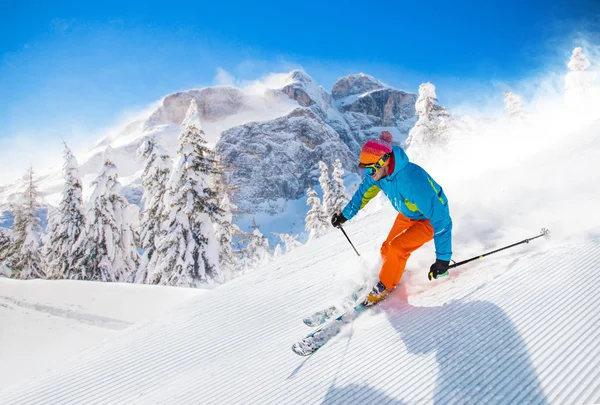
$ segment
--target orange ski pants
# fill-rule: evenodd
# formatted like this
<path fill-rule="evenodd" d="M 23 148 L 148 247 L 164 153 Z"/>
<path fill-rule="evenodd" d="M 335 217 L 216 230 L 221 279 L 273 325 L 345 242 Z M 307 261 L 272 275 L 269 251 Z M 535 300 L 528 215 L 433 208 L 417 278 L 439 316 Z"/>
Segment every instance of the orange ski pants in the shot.
<path fill-rule="evenodd" d="M 389 291 L 397 286 L 405 269 L 406 263 L 412 252 L 420 247 L 427 242 L 433 239 L 434 233 L 433 229 L 430 224 L 429 220 L 412 220 L 399 213 L 392 227 L 386 240 L 382 245 L 381 252 L 383 263 L 379 276 L 380 280 Z"/>

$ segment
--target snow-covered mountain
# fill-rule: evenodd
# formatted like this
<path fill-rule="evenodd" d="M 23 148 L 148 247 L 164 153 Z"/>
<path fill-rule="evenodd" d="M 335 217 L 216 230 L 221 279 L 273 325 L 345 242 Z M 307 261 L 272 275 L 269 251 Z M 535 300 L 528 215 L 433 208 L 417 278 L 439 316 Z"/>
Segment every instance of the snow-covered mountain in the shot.
<path fill-rule="evenodd" d="M 361 74 L 343 77 L 333 86 L 334 97 L 302 70 L 293 70 L 274 88 L 267 88 L 260 93 L 228 86 L 214 86 L 171 94 L 162 99 L 149 114 L 126 124 L 96 142 L 84 156 L 78 156 L 84 181 L 84 191 L 101 167 L 103 152 L 108 145 L 112 147 L 125 195 L 133 202 L 137 203 L 141 194 L 139 182 L 141 163 L 135 160 L 135 152 L 144 138 L 152 136 L 174 156 L 177 147 L 179 128 L 192 98 L 197 101 L 203 128 L 210 146 L 217 147 L 234 171 L 230 177 L 238 188 L 233 197 L 235 202 L 247 202 L 248 196 L 253 204 L 245 204 L 251 213 L 283 211 L 282 201 L 297 199 L 310 183 L 317 184 L 316 164 L 321 159 L 330 164 L 340 156 L 347 172 L 357 171 L 352 155 L 357 155 L 364 140 L 385 128 L 392 131 L 398 144 L 403 142 L 415 120 L 414 105 L 417 95 L 390 88 L 368 75 Z M 49 204 L 56 204 L 62 182 L 59 167 L 44 172 L 37 171 L 40 189 Z M 4 187 L 0 190 L 0 205 L 12 201 L 21 188 L 17 184 Z M 258 180 L 258 171 L 276 175 L 280 178 L 263 194 L 264 187 Z M 256 166 L 256 148 L 261 145 L 260 165 Z"/>

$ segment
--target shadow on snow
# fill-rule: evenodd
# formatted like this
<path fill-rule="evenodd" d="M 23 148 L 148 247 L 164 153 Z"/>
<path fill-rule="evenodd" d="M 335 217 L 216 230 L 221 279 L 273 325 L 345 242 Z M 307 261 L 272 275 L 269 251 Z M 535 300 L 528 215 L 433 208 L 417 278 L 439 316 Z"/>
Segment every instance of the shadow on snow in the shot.
<path fill-rule="evenodd" d="M 434 400 L 434 404 L 479 404 L 483 403 L 504 404 L 526 403 L 531 404 L 547 404 L 524 341 L 508 316 L 495 304 L 485 301 L 453 301 L 440 307 L 416 307 L 408 303 L 403 283 L 388 299 L 373 310 L 384 313 L 401 338 L 409 354 L 422 355 L 435 353 L 438 369 Z M 372 387 L 359 385 L 351 385 L 343 387 L 331 387 L 322 404 L 370 403 L 403 404 Z"/>

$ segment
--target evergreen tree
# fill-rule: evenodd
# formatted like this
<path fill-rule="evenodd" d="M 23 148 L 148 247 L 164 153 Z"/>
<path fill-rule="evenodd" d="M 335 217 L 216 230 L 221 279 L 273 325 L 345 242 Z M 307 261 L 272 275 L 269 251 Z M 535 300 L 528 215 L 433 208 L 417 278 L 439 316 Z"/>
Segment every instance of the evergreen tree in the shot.
<path fill-rule="evenodd" d="M 12 244 L 11 231 L 5 228 L 0 228 L 0 263 L 7 259 L 8 253 L 8 249 L 11 244 Z"/>
<path fill-rule="evenodd" d="M 323 196 L 323 200 L 322 209 L 326 216 L 330 217 L 333 213 L 330 208 L 327 204 L 328 201 L 331 201 L 331 180 L 329 174 L 329 170 L 327 165 L 324 161 L 319 161 L 319 167 L 320 171 L 319 182 L 322 190 Z"/>
<path fill-rule="evenodd" d="M 93 190 L 87 211 L 85 227 L 74 248 L 75 254 L 79 258 L 75 266 L 75 270 L 72 274 L 74 278 L 112 282 L 117 281 L 130 281 L 137 268 L 139 261 L 129 226 L 131 220 L 128 216 L 129 204 L 120 194 L 121 185 L 118 179 L 117 170 L 112 157 L 112 150 L 109 146 L 104 153 L 104 164 L 96 179 L 92 184 Z"/>
<path fill-rule="evenodd" d="M 122 245 L 126 261 L 136 264 L 125 281 L 130 282 L 135 282 L 141 260 L 138 250 L 138 246 L 140 246 L 140 208 L 135 204 L 127 204 L 127 205 L 123 212 L 123 228 Z"/>
<path fill-rule="evenodd" d="M 162 227 L 167 218 L 167 210 L 164 204 L 168 181 L 171 173 L 172 161 L 166 150 L 161 146 L 157 144 L 155 138 L 149 138 L 142 142 L 137 151 L 138 160 L 144 159 L 144 167 L 142 175 L 142 184 L 144 191 L 142 198 L 143 208 L 140 231 L 140 246 L 144 251 L 140 266 L 135 279 L 136 283 L 151 282 L 148 278 L 148 272 L 153 273 L 156 266 L 158 243 L 160 236 L 166 234 Z"/>
<path fill-rule="evenodd" d="M 344 171 L 340 160 L 336 159 L 333 165 L 333 168 L 330 193 L 330 198 L 327 204 L 328 205 L 330 217 L 335 213 L 340 213 L 349 201 L 349 197 L 346 193 L 343 179 Z"/>
<path fill-rule="evenodd" d="M 418 149 L 426 149 L 436 146 L 442 146 L 446 145 L 448 141 L 451 118 L 450 114 L 442 107 L 437 104 L 437 96 L 435 90 L 435 86 L 431 83 L 422 83 L 419 88 L 419 96 L 416 102 L 416 112 L 419 118 L 414 127 L 412 128 L 406 141 L 406 147 L 415 149 L 410 152 L 424 152 L 424 150 L 419 151 Z"/>
<path fill-rule="evenodd" d="M 42 237 L 42 257 L 44 264 L 44 269 L 47 279 L 56 279 L 60 278 L 60 268 L 55 267 L 51 262 L 50 256 L 52 256 L 55 250 L 51 243 L 51 239 L 59 225 L 59 218 L 58 211 L 55 207 L 48 206 L 47 217 L 47 223 L 45 233 Z"/>
<path fill-rule="evenodd" d="M 298 241 L 298 235 L 288 234 L 283 234 L 275 233 L 276 237 L 277 235 L 283 243 L 285 248 L 285 252 L 286 254 L 303 245 Z"/>
<path fill-rule="evenodd" d="M 9 250 L 13 243 L 11 235 L 11 231 L 5 228 L 0 228 L 0 274 L 10 278 L 11 273 L 10 266 L 7 260 L 9 256 Z"/>
<path fill-rule="evenodd" d="M 263 236 L 255 222 L 253 220 L 254 226 L 253 224 L 254 230 L 250 235 L 249 242 L 246 248 L 247 253 L 245 266 L 247 270 L 254 270 L 262 267 L 269 262 L 270 258 L 269 245 L 268 239 Z"/>
<path fill-rule="evenodd" d="M 237 208 L 234 204 L 230 202 L 228 195 L 225 193 L 221 198 L 219 207 L 223 213 L 215 224 L 215 233 L 217 241 L 219 245 L 219 262 L 225 281 L 231 280 L 236 276 L 235 271 L 237 267 L 237 259 L 234 253 L 232 244 L 234 236 L 240 233 L 239 227 L 233 223 L 233 217 L 232 212 Z"/>
<path fill-rule="evenodd" d="M 75 257 L 74 247 L 85 226 L 85 221 L 82 198 L 82 184 L 79 176 L 77 160 L 65 143 L 64 153 L 63 176 L 64 182 L 61 200 L 58 209 L 49 214 L 49 218 L 46 235 L 44 239 L 44 255 L 49 277 L 54 278 L 83 278 L 77 274 L 73 264 L 82 257 Z"/>
<path fill-rule="evenodd" d="M 12 244 L 8 249 L 6 261 L 12 272 L 11 277 L 20 279 L 41 278 L 45 277 L 41 252 L 41 221 L 37 214 L 41 208 L 39 201 L 40 197 L 35 183 L 33 170 L 30 168 L 25 178 L 25 190 L 22 196 L 21 203 L 17 203 L 13 205 L 14 222 L 13 221 Z"/>
<path fill-rule="evenodd" d="M 282 256 L 283 255 L 282 248 L 280 243 L 277 243 L 273 252 L 273 256 L 272 254 L 273 259 L 276 259 Z"/>
<path fill-rule="evenodd" d="M 522 107 L 521 97 L 511 92 L 506 92 L 504 99 L 505 106 L 505 110 L 510 118 L 514 120 L 521 120 L 526 117 Z"/>
<path fill-rule="evenodd" d="M 219 245 L 219 261 L 225 282 L 232 279 L 236 276 L 236 270 L 238 267 L 238 261 L 233 249 L 233 236 L 242 234 L 239 227 L 233 223 L 233 213 L 237 211 L 237 206 L 230 201 L 229 194 L 232 190 L 226 181 L 225 170 L 218 159 L 216 159 L 215 172 L 213 176 L 217 201 L 219 202 L 219 211 L 215 213 L 213 222 L 216 238 Z"/>
<path fill-rule="evenodd" d="M 305 221 L 305 228 L 308 233 L 309 231 L 309 241 L 322 235 L 326 232 L 330 224 L 315 190 L 309 185 L 307 192 L 308 199 L 307 200 L 307 204 L 311 207 L 308 212 Z"/>
<path fill-rule="evenodd" d="M 573 51 L 570 59 L 568 65 L 569 70 L 574 71 L 583 71 L 587 69 L 591 65 L 588 59 L 584 53 L 582 47 L 576 47 Z"/>
<path fill-rule="evenodd" d="M 201 128 L 196 101 L 192 100 L 182 127 L 179 138 L 178 159 L 170 178 L 166 200 L 168 213 L 166 224 L 166 234 L 160 238 L 156 268 L 150 278 L 150 282 L 179 286 L 195 287 L 202 283 L 215 282 L 222 282 L 222 276 L 219 265 L 219 250 L 215 236 L 211 219 L 220 212 L 216 198 L 216 192 L 210 187 L 210 178 L 214 171 L 214 162 L 211 151 L 207 148 L 204 133 Z"/>
<path fill-rule="evenodd" d="M 586 96 L 590 91 L 593 86 L 596 79 L 596 73 L 591 71 L 586 71 L 590 67 L 590 63 L 580 46 L 573 50 L 571 58 L 568 64 L 568 67 L 570 71 L 565 78 L 565 96 L 568 102 L 586 103 Z"/>

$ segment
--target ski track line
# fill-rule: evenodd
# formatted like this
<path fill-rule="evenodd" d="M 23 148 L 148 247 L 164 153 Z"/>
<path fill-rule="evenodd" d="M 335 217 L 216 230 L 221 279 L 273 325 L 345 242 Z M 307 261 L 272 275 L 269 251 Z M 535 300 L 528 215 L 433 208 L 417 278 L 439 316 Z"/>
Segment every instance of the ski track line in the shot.
<path fill-rule="evenodd" d="M 587 386 L 582 388 L 581 396 L 587 398 L 584 403 L 595 404 L 600 402 L 600 385 L 597 379 L 590 379 L 590 380 Z M 598 374 L 598 365 L 600 360 L 597 355 L 591 362 L 592 367 L 593 367 L 592 371 L 596 370 L 596 374 Z"/>
<path fill-rule="evenodd" d="M 583 376 L 588 366 L 595 366 L 596 370 L 598 364 L 594 361 L 597 359 L 593 356 L 591 356 L 586 359 L 582 359 L 583 363 L 572 361 L 567 365 L 570 366 L 569 370 L 565 370 L 565 376 L 571 376 L 570 380 L 565 378 L 561 388 L 556 394 L 556 399 L 557 403 L 562 403 L 572 390 L 581 384 L 575 381 L 582 372 Z M 579 402 L 586 403 L 588 402 L 576 396 L 569 398 L 569 401 L 575 399 Z M 594 336 L 595 341 L 597 342 L 598 332 Z M 579 368 L 579 370 L 573 370 Z"/>
<path fill-rule="evenodd" d="M 394 365 L 415 364 L 418 368 L 409 380 L 382 379 L 376 370 L 365 366 L 364 360 L 404 343 L 397 327 L 418 331 L 420 338 L 427 339 L 439 334 L 434 323 L 421 327 L 419 307 L 387 306 L 383 303 L 380 311 L 370 310 L 348 324 L 321 349 L 303 361 L 291 362 L 287 357 L 296 359 L 289 346 L 293 343 L 295 330 L 308 331 L 300 328 L 301 318 L 290 320 L 289 314 L 302 313 L 308 301 L 323 301 L 321 286 L 332 281 L 328 277 L 325 283 L 316 283 L 311 294 L 303 290 L 286 296 L 292 300 L 285 309 L 264 301 L 252 302 L 252 293 L 244 291 L 239 300 L 211 304 L 212 296 L 188 301 L 189 306 L 170 313 L 159 321 L 131 328 L 107 343 L 83 353 L 60 374 L 51 372 L 41 379 L 19 385 L 12 391 L 0 392 L 0 401 L 19 400 L 14 404 L 65 403 L 232 403 L 321 403 L 326 395 L 329 402 L 357 403 L 349 390 L 340 389 L 331 394 L 330 388 L 361 385 L 360 381 L 380 381 L 372 387 L 373 398 L 393 402 L 393 395 L 403 393 L 403 385 L 422 388 L 398 397 L 410 404 L 431 399 L 431 387 L 422 387 L 418 382 L 432 371 L 428 365 L 444 364 L 447 358 L 419 359 L 406 350 L 394 349 L 394 355 L 380 362 L 383 372 L 394 372 Z M 590 376 L 598 367 L 597 331 L 594 327 L 594 307 L 586 311 L 595 297 L 597 288 L 589 285 L 589 269 L 593 270 L 600 252 L 596 243 L 582 243 L 564 260 L 559 253 L 545 253 L 544 260 L 522 262 L 490 281 L 496 289 L 459 290 L 458 307 L 481 301 L 503 302 L 501 311 L 512 324 L 529 356 L 525 361 L 515 359 L 497 368 L 483 368 L 485 357 L 471 367 L 486 370 L 483 376 L 472 375 L 461 382 L 461 387 L 470 387 L 473 381 L 491 381 L 485 392 L 475 395 L 480 403 L 522 403 L 535 400 L 522 384 L 518 391 L 511 391 L 510 373 L 538 364 L 534 374 L 528 374 L 525 382 L 539 384 L 540 392 L 552 403 L 575 403 L 597 399 L 600 387 Z M 541 283 L 549 292 L 535 291 L 535 296 L 541 298 L 559 292 L 557 299 L 545 308 L 532 310 L 527 298 L 511 301 L 510 293 L 516 286 L 539 284 L 539 276 L 549 278 L 560 276 L 570 283 L 562 288 L 546 280 Z M 267 360 L 267 375 L 280 379 L 272 385 L 262 386 L 269 378 L 251 373 L 257 361 Z M 469 320 L 483 321 L 500 307 L 491 305 L 474 312 L 467 308 Z M 448 324 L 455 333 L 449 337 L 453 342 L 466 342 L 473 330 Z M 494 327 L 477 335 L 477 346 L 494 341 Z M 436 392 L 451 392 L 450 379 L 437 381 L 433 386 Z M 236 383 L 226 387 L 211 388 L 211 383 L 217 384 L 243 371 Z M 469 403 L 474 399 L 452 394 L 444 403 Z M 237 315 L 225 321 L 219 318 L 218 310 Z M 194 388 L 189 374 L 195 372 L 202 385 Z M 299 270 L 290 280 L 301 285 L 303 277 Z M 246 344 L 261 346 L 249 356 Z M 262 284 L 263 278 L 276 275 L 274 270 L 255 281 Z M 573 274 L 562 276 L 561 271 L 566 265 Z M 436 318 L 445 314 L 444 306 L 437 308 Z M 181 387 L 178 379 L 189 380 L 189 386 Z M 291 380 L 287 378 L 294 367 L 299 367 Z M 263 335 L 269 335 L 265 343 L 256 339 Z M 556 331 L 549 339 L 544 330 Z M 561 316 L 551 317 L 557 309 L 562 311 Z M 215 367 L 215 362 L 232 365 Z M 242 357 L 235 362 L 234 353 Z M 284 344 L 285 353 L 278 352 Z M 223 333 L 209 332 L 216 329 Z"/>
<path fill-rule="evenodd" d="M 135 324 L 133 323 L 117 319 L 86 313 L 40 304 L 30 304 L 10 297 L 0 296 L 0 301 L 8 302 L 16 306 L 62 318 L 72 319 L 80 322 L 99 327 L 116 330 L 123 330 Z"/>

